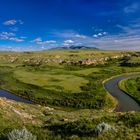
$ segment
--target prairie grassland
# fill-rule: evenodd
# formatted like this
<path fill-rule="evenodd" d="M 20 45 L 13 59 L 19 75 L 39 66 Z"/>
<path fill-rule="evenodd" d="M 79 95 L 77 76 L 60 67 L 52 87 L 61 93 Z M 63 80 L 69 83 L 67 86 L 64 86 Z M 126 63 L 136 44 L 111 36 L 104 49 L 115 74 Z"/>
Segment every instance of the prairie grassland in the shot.
<path fill-rule="evenodd" d="M 134 52 L 106 51 L 67 51 L 60 51 L 50 50 L 52 51 L 40 52 L 28 52 L 22 53 L 2 52 L 0 55 L 0 88 L 8 90 L 24 98 L 25 98 L 33 101 L 41 105 L 31 105 L 20 103 L 18 103 L 4 99 L 0 99 L 0 122 L 2 122 L 0 126 L 0 136 L 5 137 L 7 133 L 16 128 L 23 128 L 23 125 L 41 140 L 51 140 L 72 139 L 74 140 L 87 139 L 139 139 L 140 123 L 140 113 L 138 112 L 121 113 L 109 112 L 116 105 L 114 99 L 103 87 L 102 82 L 110 77 L 122 74 L 140 72 L 140 66 L 132 67 L 122 65 L 126 58 L 122 57 L 122 55 L 127 55 L 130 57 L 136 53 Z M 104 58 L 112 58 L 105 62 L 107 63 L 85 65 L 64 63 L 54 62 L 59 59 L 76 61 L 89 58 L 92 59 L 99 59 L 104 60 Z M 104 121 L 107 127 L 112 126 L 114 129 L 104 131 L 97 135 L 97 126 L 104 123 Z M 53 61 L 45 62 L 46 58 Z M 117 57 L 121 55 L 121 58 Z"/>
<path fill-rule="evenodd" d="M 63 90 L 75 92 L 79 92 L 81 91 L 80 87 L 88 83 L 88 80 L 87 80 L 82 77 L 81 77 L 74 75 L 74 71 L 73 74 L 71 71 L 71 74 L 66 71 L 62 71 L 58 71 L 58 69 L 56 69 L 50 72 L 51 71 L 37 72 L 30 72 L 23 69 L 24 70 L 18 70 L 14 72 L 15 77 L 22 82 L 29 84 L 34 84 L 32 85 L 40 86 L 45 89 L 51 89 L 58 90 L 62 91 Z M 59 74 L 57 73 L 59 72 Z"/>
<path fill-rule="evenodd" d="M 1 79 L 1 88 L 8 90 L 18 95 L 41 104 L 45 105 L 47 104 L 55 106 L 72 108 L 75 109 L 81 108 L 90 109 L 88 108 L 95 109 L 109 109 L 110 107 L 115 105 L 113 98 L 107 93 L 103 87 L 102 82 L 106 79 L 119 74 L 136 71 L 140 69 L 139 67 L 133 69 L 126 67 L 121 67 L 120 65 L 121 59 L 126 55 L 130 55 L 134 53 L 130 52 L 110 51 L 80 50 L 79 52 L 78 50 L 74 51 L 60 51 L 50 50 L 52 51 L 40 52 L 36 52 L 14 53 L 2 53 L 1 55 L 5 61 L 5 63 L 1 63 L 0 71 Z M 75 61 L 85 59 L 85 60 L 90 58 L 98 60 L 99 59 L 102 61 L 106 61 L 106 63 L 102 62 L 97 64 L 86 65 L 82 65 L 77 63 L 69 63 L 70 57 Z M 58 59 L 68 60 L 64 64 L 57 62 Z M 46 58 L 49 58 L 49 62 L 46 63 Z M 12 62 L 9 61 L 12 59 Z"/>

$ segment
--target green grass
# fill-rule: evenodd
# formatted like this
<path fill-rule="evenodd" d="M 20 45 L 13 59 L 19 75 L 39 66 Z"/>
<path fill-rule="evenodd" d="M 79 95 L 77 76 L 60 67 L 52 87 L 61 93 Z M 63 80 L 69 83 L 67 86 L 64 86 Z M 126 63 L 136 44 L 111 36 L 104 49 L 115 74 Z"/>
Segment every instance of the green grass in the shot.
<path fill-rule="evenodd" d="M 122 61 L 122 65 L 126 66 L 135 67 L 140 65 L 140 55 L 137 51 L 137 53 L 132 55 L 131 57 L 129 56 L 130 57 L 125 57 L 123 63 Z"/>
<path fill-rule="evenodd" d="M 136 77 L 131 78 L 124 80 L 122 80 L 119 84 L 120 88 L 127 93 L 133 97 L 134 97 L 134 98 L 140 105 L 140 77 L 138 76 Z"/>
<path fill-rule="evenodd" d="M 58 55 L 64 59 L 69 61 L 69 55 L 75 55 L 74 59 L 75 61 L 81 58 L 83 59 L 87 58 L 102 59 L 102 57 L 107 57 L 120 56 L 123 54 L 127 54 L 127 52 L 111 51 L 52 51 L 46 52 L 21 53 L 3 53 L 5 61 L 7 61 L 7 63 L 0 63 L 0 73 L 1 77 L 0 82 L 2 83 L 0 86 L 2 88 L 10 91 L 18 95 L 43 105 L 47 104 L 60 107 L 66 107 L 74 109 L 82 108 L 89 109 L 89 108 L 94 109 L 108 109 L 115 106 L 114 99 L 107 93 L 102 84 L 103 81 L 113 76 L 118 75 L 123 73 L 136 72 L 140 70 L 140 67 L 133 68 L 125 67 L 120 66 L 121 59 L 111 60 L 107 64 L 95 65 L 71 65 L 55 63 L 44 63 L 44 59 L 43 57 L 51 59 L 57 58 L 58 60 Z M 17 60 L 12 63 L 8 63 L 9 62 L 9 56 L 13 57 L 17 57 Z M 41 64 L 37 64 L 40 59 L 42 60 Z M 27 63 L 23 62 L 26 60 L 31 60 Z"/>
<path fill-rule="evenodd" d="M 108 75 L 108 70 L 110 69 L 104 68 L 104 74 L 102 69 L 99 68 L 97 73 L 97 68 L 94 68 L 93 72 L 88 74 L 87 75 L 86 70 L 89 72 L 87 68 L 84 68 L 72 71 L 71 70 L 67 70 L 69 66 L 66 68 L 65 66 L 60 68 L 56 68 L 48 71 L 44 69 L 46 68 L 37 69 L 33 67 L 23 67 L 21 66 L 12 68 L 14 67 L 1 66 L 0 69 L 1 81 L 0 79 L 1 84 L 1 88 L 8 90 L 18 95 L 41 104 L 48 104 L 56 106 L 75 108 L 93 108 L 98 109 L 109 108 L 113 103 L 112 97 L 106 92 L 102 85 L 102 81 L 112 75 Z M 114 73 L 111 74 L 114 75 Z M 43 66 L 46 67 L 48 66 Z M 90 70 L 91 72 L 91 67 Z M 81 69 L 81 74 L 80 72 Z M 96 74 L 93 73 L 95 72 Z"/>
<path fill-rule="evenodd" d="M 81 91 L 80 87 L 88 83 L 88 80 L 84 79 L 84 78 L 79 76 L 75 76 L 74 73 L 68 74 L 67 71 L 59 69 L 56 69 L 52 71 L 51 72 L 46 70 L 47 71 L 41 72 L 30 72 L 26 70 L 22 69 L 24 70 L 18 70 L 14 72 L 14 77 L 22 82 L 29 84 L 31 84 L 42 87 L 42 88 L 49 89 L 60 90 L 60 91 L 64 89 L 64 90 L 68 91 L 77 92 L 81 92 Z M 57 73 L 59 72 L 60 74 Z M 64 75 L 63 73 L 64 71 Z M 58 88 L 59 87 L 61 88 Z"/>
<path fill-rule="evenodd" d="M 109 112 L 110 109 L 115 107 L 114 98 L 103 88 L 103 81 L 113 76 L 122 74 L 140 72 L 140 66 L 135 67 L 121 66 L 122 59 L 112 59 L 105 64 L 95 65 L 76 65 L 60 64 L 55 62 L 45 63 L 45 59 L 54 59 L 73 60 L 75 61 L 83 59 L 98 59 L 126 54 L 134 54 L 134 52 L 106 51 L 93 51 L 57 51 L 35 52 L 18 53 L 6 52 L 1 53 L 0 62 L 0 88 L 8 90 L 20 96 L 36 102 L 41 105 L 31 105 L 12 102 L 0 98 L 0 137 L 4 136 L 13 129 L 18 128 L 23 128 L 24 126 L 41 140 L 63 140 L 67 139 L 78 140 L 82 139 L 85 140 L 99 139 L 97 140 L 108 139 L 138 139 L 140 130 L 140 113 L 138 112 L 121 113 Z M 109 131 L 102 133 L 98 136 L 95 135 L 95 130 L 96 126 L 103 122 L 115 127 L 116 131 Z M 135 98 L 138 99 L 138 93 L 140 78 L 136 79 L 130 79 L 128 87 L 133 87 L 129 90 L 135 91 Z M 53 107 L 53 110 L 48 110 L 45 106 Z M 10 62 L 14 57 L 15 61 Z M 37 61 L 41 61 L 39 65 Z M 28 60 L 28 63 L 24 62 Z"/>
<path fill-rule="evenodd" d="M 130 63 L 139 63 L 140 59 L 140 57 L 133 57 L 127 62 Z"/>
<path fill-rule="evenodd" d="M 0 123 L 1 121 L 0 130 L 0 137 L 5 137 L 7 133 L 16 128 L 20 129 L 24 127 L 25 127 L 31 132 L 35 135 L 37 136 L 38 140 L 49 140 L 54 139 L 61 140 L 70 139 L 75 140 L 75 136 L 77 140 L 84 139 L 90 139 L 88 140 L 95 139 L 101 140 L 104 139 L 135 139 L 139 137 L 140 125 L 140 113 L 117 113 L 94 110 L 85 109 L 74 111 L 67 111 L 56 109 L 50 110 L 50 111 L 44 107 L 39 106 L 35 105 L 28 105 L 1 99 L 0 102 L 0 112 L 1 110 L 0 117 Z M 107 131 L 102 133 L 101 132 L 99 136 L 95 135 L 95 129 L 98 124 L 102 123 L 103 122 L 104 122 L 114 127 L 116 131 Z M 32 116 L 34 117 L 29 118 L 27 117 Z M 22 113 L 20 114 L 20 116 L 18 112 Z"/>

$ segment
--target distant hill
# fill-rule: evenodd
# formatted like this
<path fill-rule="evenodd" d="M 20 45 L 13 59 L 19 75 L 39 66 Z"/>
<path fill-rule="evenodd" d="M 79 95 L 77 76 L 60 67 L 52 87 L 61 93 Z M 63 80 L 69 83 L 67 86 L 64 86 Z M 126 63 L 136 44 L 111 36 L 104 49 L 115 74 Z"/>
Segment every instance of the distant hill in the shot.
<path fill-rule="evenodd" d="M 96 50 L 100 50 L 98 48 L 94 47 L 80 46 L 71 46 L 69 47 L 62 47 L 52 48 L 49 50 L 90 50 L 88 49 Z"/>

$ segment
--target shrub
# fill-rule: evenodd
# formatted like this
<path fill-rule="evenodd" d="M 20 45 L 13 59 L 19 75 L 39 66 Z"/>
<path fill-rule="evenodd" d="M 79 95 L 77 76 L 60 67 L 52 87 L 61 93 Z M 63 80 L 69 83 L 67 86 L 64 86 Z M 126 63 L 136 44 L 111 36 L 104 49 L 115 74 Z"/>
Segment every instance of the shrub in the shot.
<path fill-rule="evenodd" d="M 102 134 L 104 132 L 113 130 L 114 131 L 115 131 L 115 127 L 103 122 L 99 124 L 98 124 L 95 129 L 95 134 L 98 135 Z"/>
<path fill-rule="evenodd" d="M 25 128 L 21 129 L 16 129 L 12 130 L 8 135 L 7 134 L 8 140 L 37 140 L 36 136 L 32 135 L 32 133 L 30 132 Z"/>

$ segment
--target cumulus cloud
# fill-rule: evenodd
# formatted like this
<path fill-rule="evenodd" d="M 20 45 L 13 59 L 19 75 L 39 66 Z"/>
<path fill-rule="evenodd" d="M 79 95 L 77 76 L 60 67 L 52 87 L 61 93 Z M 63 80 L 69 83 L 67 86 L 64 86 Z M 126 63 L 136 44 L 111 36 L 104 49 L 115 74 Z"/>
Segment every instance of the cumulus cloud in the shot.
<path fill-rule="evenodd" d="M 75 34 L 75 37 L 85 39 L 87 37 L 85 35 Z"/>
<path fill-rule="evenodd" d="M 19 38 L 13 37 L 9 38 L 10 41 L 19 42 L 24 42 L 24 40 Z"/>
<path fill-rule="evenodd" d="M 39 37 L 33 40 L 29 42 L 32 42 L 38 44 L 38 42 L 42 42 L 42 38 Z"/>
<path fill-rule="evenodd" d="M 64 40 L 63 46 L 64 45 L 65 46 L 69 46 L 73 44 L 75 42 L 72 40 Z"/>
<path fill-rule="evenodd" d="M 10 38 L 8 37 L 15 36 L 15 34 L 10 32 L 4 32 L 0 33 L 0 40 L 8 40 Z"/>
<path fill-rule="evenodd" d="M 102 36 L 102 33 L 98 33 L 98 36 Z"/>
<path fill-rule="evenodd" d="M 43 41 L 42 38 L 39 37 L 29 42 L 35 43 L 39 45 L 40 45 L 53 44 L 57 42 L 54 40 L 47 40 Z"/>
<path fill-rule="evenodd" d="M 24 40 L 23 39 L 19 37 L 19 38 L 14 36 L 17 36 L 13 33 L 9 32 L 3 32 L 1 33 L 0 34 L 0 40 L 7 40 L 17 42 L 23 42 Z"/>
<path fill-rule="evenodd" d="M 18 22 L 18 24 L 22 24 L 25 23 L 21 20 L 17 20 L 13 19 L 12 20 L 8 20 L 2 23 L 5 25 L 16 25 Z"/>
<path fill-rule="evenodd" d="M 101 34 L 105 35 L 108 33 L 106 32 L 104 32 Z"/>
<path fill-rule="evenodd" d="M 99 36 L 96 34 L 94 34 L 93 37 L 97 38 Z"/>
<path fill-rule="evenodd" d="M 72 40 L 65 40 L 64 43 L 69 44 L 71 44 L 75 42 Z"/>
<path fill-rule="evenodd" d="M 107 32 L 100 32 L 98 33 L 93 35 L 94 38 L 103 37 L 101 36 L 107 35 Z"/>
<path fill-rule="evenodd" d="M 18 22 L 15 20 L 9 20 L 7 21 L 6 21 L 2 24 L 7 25 L 14 25 Z"/>
<path fill-rule="evenodd" d="M 2 32 L 2 34 L 9 37 L 10 36 L 15 36 L 15 34 L 10 32 Z"/>

